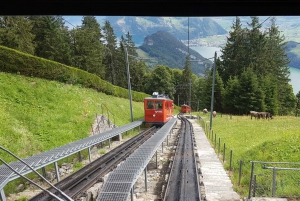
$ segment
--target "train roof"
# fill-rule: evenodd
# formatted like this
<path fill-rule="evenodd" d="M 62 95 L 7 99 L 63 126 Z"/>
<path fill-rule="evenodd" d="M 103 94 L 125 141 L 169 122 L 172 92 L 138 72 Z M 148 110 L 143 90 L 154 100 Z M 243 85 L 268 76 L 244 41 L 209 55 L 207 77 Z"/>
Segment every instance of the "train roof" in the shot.
<path fill-rule="evenodd" d="M 167 100 L 174 101 L 172 100 L 168 97 L 169 96 L 162 94 L 157 93 L 159 92 L 153 92 L 152 97 L 147 97 L 143 100 Z"/>
<path fill-rule="evenodd" d="M 151 97 L 147 97 L 143 99 L 146 100 L 165 100 L 174 101 L 172 99 L 164 97 L 157 97 L 155 98 Z"/>
<path fill-rule="evenodd" d="M 189 105 L 184 104 L 180 106 L 185 106 L 189 107 Z"/>
<path fill-rule="evenodd" d="M 158 100 L 167 100 L 174 101 L 170 99 L 169 96 L 163 95 L 165 94 L 160 94 L 157 92 L 153 92 L 152 97 L 146 97 L 145 100 L 155 100 L 153 99 Z"/>

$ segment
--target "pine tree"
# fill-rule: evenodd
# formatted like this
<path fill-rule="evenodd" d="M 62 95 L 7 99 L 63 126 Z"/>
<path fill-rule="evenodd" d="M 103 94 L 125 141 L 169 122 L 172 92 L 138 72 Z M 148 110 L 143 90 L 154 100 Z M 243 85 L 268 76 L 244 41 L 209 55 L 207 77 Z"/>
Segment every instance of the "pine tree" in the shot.
<path fill-rule="evenodd" d="M 271 113 L 273 115 L 277 115 L 278 113 L 279 106 L 278 99 L 278 95 L 277 84 L 273 84 L 276 83 L 276 80 L 273 75 L 269 74 L 267 75 L 266 75 L 260 79 L 260 83 L 262 88 L 265 95 L 265 99 L 264 100 L 266 107 L 266 111 Z"/>
<path fill-rule="evenodd" d="M 287 47 L 286 46 L 287 42 L 285 42 L 285 37 L 280 35 L 280 31 L 278 29 L 275 22 L 276 22 L 275 18 L 271 18 L 271 26 L 268 33 L 268 44 L 267 42 L 268 52 L 266 59 L 270 65 L 270 69 L 268 73 L 271 73 L 275 78 L 274 84 L 276 85 L 277 89 L 277 97 L 279 106 L 278 111 L 279 114 L 287 114 L 287 110 L 291 112 L 293 103 L 287 104 L 286 106 L 286 101 L 289 100 L 288 102 L 292 101 L 294 95 L 292 90 L 290 90 L 289 81 L 290 81 L 289 77 L 290 73 L 288 65 L 290 61 L 285 52 Z"/>
<path fill-rule="evenodd" d="M 252 21 L 248 24 L 249 28 L 241 28 L 241 24 L 239 18 L 237 17 L 235 22 L 232 26 L 233 30 L 230 34 L 227 42 L 225 46 L 222 50 L 223 53 L 221 57 L 222 59 L 218 65 L 218 71 L 226 87 L 229 78 L 236 76 L 241 85 L 240 99 L 241 105 L 237 104 L 236 107 L 242 112 L 246 112 L 246 106 L 251 110 L 259 110 L 257 111 L 267 110 L 275 114 L 278 113 L 283 114 L 291 111 L 293 103 L 293 93 L 289 86 L 289 68 L 288 66 L 289 60 L 285 52 L 286 45 L 284 37 L 280 35 L 280 33 L 275 23 L 275 18 L 271 18 L 271 26 L 268 31 L 261 32 L 262 23 L 259 23 L 259 17 L 251 17 Z M 248 84 L 258 82 L 260 87 L 256 90 L 255 84 L 247 90 L 243 85 L 244 79 L 248 80 Z M 248 77 L 253 74 L 254 76 L 253 80 L 249 83 L 250 77 Z M 252 100 L 247 102 L 247 99 L 242 99 L 245 97 L 252 98 Z M 225 97 L 225 102 L 229 102 L 226 98 L 230 98 L 226 95 Z M 254 101 L 255 94 L 257 99 Z M 247 69 L 251 69 L 251 73 Z M 249 72 L 250 74 L 246 76 Z M 228 109 L 226 105 L 226 110 Z"/>
<path fill-rule="evenodd" d="M 257 17 L 251 17 L 252 20 L 251 23 L 248 23 L 248 26 L 250 26 L 250 29 L 246 29 L 247 34 L 246 35 L 246 40 L 247 42 L 245 48 L 246 46 L 246 52 L 247 56 L 245 59 L 246 62 L 245 65 L 246 68 L 252 68 L 256 75 L 264 75 L 265 68 L 263 64 L 264 64 L 264 54 L 266 50 L 266 44 L 267 42 L 265 33 L 261 33 L 260 29 L 262 25 L 259 22 L 259 18 Z"/>
<path fill-rule="evenodd" d="M 62 17 L 58 16 L 33 16 L 35 17 L 30 17 L 34 24 L 33 29 L 32 27 L 32 32 L 35 36 L 34 41 L 36 44 L 35 55 L 47 59 L 59 62 L 68 65 L 72 64 L 71 63 L 72 52 L 71 45 L 71 39 L 68 31 L 64 24 Z"/>
<path fill-rule="evenodd" d="M 236 17 L 236 19 L 232 26 L 233 31 L 229 31 L 229 36 L 227 39 L 226 45 L 221 49 L 222 54 L 221 56 L 222 62 L 220 62 L 217 69 L 218 69 L 219 74 L 222 78 L 223 82 L 226 84 L 227 80 L 231 77 L 238 76 L 242 73 L 246 64 L 243 62 L 247 61 L 245 59 L 248 55 L 245 54 L 246 48 L 246 40 L 245 35 L 246 37 L 246 32 L 243 28 L 242 30 L 242 25 L 239 17 Z"/>
<path fill-rule="evenodd" d="M 130 68 L 131 81 L 132 81 L 131 85 L 133 90 L 137 91 L 141 91 L 141 93 L 144 89 L 144 79 L 146 72 L 146 65 L 144 61 L 140 61 L 136 60 L 135 62 L 131 63 Z"/>
<path fill-rule="evenodd" d="M 235 77 L 230 77 L 225 88 L 224 97 L 224 101 L 221 103 L 224 105 L 222 105 L 224 112 L 231 114 L 239 114 L 238 108 L 240 108 L 239 103 L 240 85 L 237 76 L 233 76 Z"/>
<path fill-rule="evenodd" d="M 105 75 L 105 79 L 115 85 L 116 83 L 116 76 L 115 67 L 116 61 L 115 63 L 116 58 L 117 46 L 117 38 L 112 27 L 111 26 L 109 21 L 106 21 L 104 26 L 103 29 L 103 34 L 105 50 L 105 54 L 103 60 L 103 62 L 106 67 Z"/>
<path fill-rule="evenodd" d="M 192 83 L 192 74 L 193 74 L 191 70 L 191 64 L 190 57 L 188 54 L 186 57 L 185 65 L 182 72 L 182 87 L 180 88 L 184 87 L 184 89 L 182 91 L 182 101 L 183 99 L 186 104 L 189 104 L 190 98 L 190 92 L 189 88 L 192 86 L 190 86 Z"/>
<path fill-rule="evenodd" d="M 75 66 L 81 69 L 97 75 L 103 79 L 105 76 L 105 68 L 103 64 L 102 65 L 104 47 L 101 41 L 102 37 L 100 25 L 94 16 L 84 16 L 82 20 L 82 26 L 72 30 L 73 41 L 74 47 L 74 60 L 73 62 Z"/>
<path fill-rule="evenodd" d="M 223 103 L 225 91 L 223 82 L 221 77 L 220 77 L 218 72 L 216 72 L 214 92 L 214 106 L 213 106 L 215 111 L 223 112 L 222 101 Z"/>
<path fill-rule="evenodd" d="M 129 53 L 127 47 L 125 38 L 122 36 L 121 35 L 120 42 L 120 47 L 118 50 L 118 62 L 116 65 L 116 69 L 115 67 L 117 77 L 116 84 L 119 86 L 126 88 L 128 84 L 127 75 L 127 67 L 126 60 L 127 58 L 129 69 L 128 68 L 130 76 L 131 74 L 131 66 L 133 58 L 132 57 Z M 126 55 L 127 53 L 127 57 L 126 59 Z"/>
<path fill-rule="evenodd" d="M 136 51 L 135 43 L 133 42 L 132 35 L 131 36 L 129 32 L 127 32 L 125 36 L 125 38 L 124 43 L 125 43 L 128 50 L 128 52 L 129 54 L 134 56 L 138 56 L 137 52 Z"/>
<path fill-rule="evenodd" d="M 177 68 L 176 69 L 172 69 L 172 82 L 175 88 L 174 100 L 174 104 L 178 105 L 179 107 L 180 105 L 179 101 L 181 100 L 180 98 L 181 94 L 181 90 L 178 89 L 180 88 L 176 88 L 182 83 L 182 70 L 181 70 Z"/>
<path fill-rule="evenodd" d="M 196 98 L 194 99 L 198 101 L 197 104 L 198 109 L 200 112 L 202 108 L 203 109 L 209 107 L 205 104 L 204 100 L 205 96 L 204 94 L 205 78 L 203 77 L 199 77 L 196 81 L 193 88 L 193 94 L 195 94 Z M 198 104 L 199 102 L 199 106 Z"/>
<path fill-rule="evenodd" d="M 247 68 L 241 75 L 239 79 L 239 87 L 240 85 L 238 101 L 239 103 L 237 107 L 240 113 L 238 114 L 248 114 L 250 110 L 251 111 L 265 111 L 264 94 L 262 90 L 259 86 L 258 78 L 257 77 L 252 68 Z"/>
<path fill-rule="evenodd" d="M 34 37 L 34 36 L 31 32 L 33 25 L 32 21 L 27 17 L 25 16 L 4 16 L 0 17 L 0 45 L 1 45 L 15 49 L 29 54 L 34 54 L 35 45 L 33 41 Z"/>

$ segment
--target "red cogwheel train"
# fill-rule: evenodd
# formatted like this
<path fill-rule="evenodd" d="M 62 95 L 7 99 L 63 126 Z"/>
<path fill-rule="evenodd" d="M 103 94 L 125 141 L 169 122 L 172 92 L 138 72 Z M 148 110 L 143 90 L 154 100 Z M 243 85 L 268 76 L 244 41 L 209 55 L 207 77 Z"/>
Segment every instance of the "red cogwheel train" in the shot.
<path fill-rule="evenodd" d="M 172 117 L 173 119 L 174 105 L 173 100 L 172 100 L 167 96 L 163 95 L 159 95 L 159 93 L 157 92 L 152 93 L 152 97 L 148 97 L 144 99 L 144 123 L 148 124 L 157 125 L 162 125 L 169 121 Z"/>
<path fill-rule="evenodd" d="M 182 105 L 181 106 L 181 113 L 189 113 L 191 110 L 190 106 L 185 104 L 184 104 Z"/>

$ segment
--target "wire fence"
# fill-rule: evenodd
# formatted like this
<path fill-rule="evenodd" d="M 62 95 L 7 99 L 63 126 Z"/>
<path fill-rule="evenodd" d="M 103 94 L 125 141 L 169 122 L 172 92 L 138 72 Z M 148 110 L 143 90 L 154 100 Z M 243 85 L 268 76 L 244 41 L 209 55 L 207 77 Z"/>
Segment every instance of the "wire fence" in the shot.
<path fill-rule="evenodd" d="M 292 198 L 295 200 L 300 200 L 300 163 L 290 162 L 279 162 L 257 161 L 248 161 L 246 162 L 242 159 L 238 159 L 234 157 L 235 155 L 234 151 L 219 137 L 217 135 L 214 131 L 209 129 L 209 121 L 204 121 L 199 115 L 198 118 L 199 122 L 216 153 L 220 160 L 223 164 L 224 168 L 232 174 L 230 175 L 238 175 L 237 182 L 238 187 L 247 183 L 249 189 L 248 196 L 249 200 L 252 197 L 279 197 Z"/>
<path fill-rule="evenodd" d="M 290 162 L 277 162 L 255 161 L 251 161 L 251 172 L 250 180 L 249 197 L 255 197 L 257 196 L 262 197 L 291 197 L 300 198 L 300 163 Z"/>

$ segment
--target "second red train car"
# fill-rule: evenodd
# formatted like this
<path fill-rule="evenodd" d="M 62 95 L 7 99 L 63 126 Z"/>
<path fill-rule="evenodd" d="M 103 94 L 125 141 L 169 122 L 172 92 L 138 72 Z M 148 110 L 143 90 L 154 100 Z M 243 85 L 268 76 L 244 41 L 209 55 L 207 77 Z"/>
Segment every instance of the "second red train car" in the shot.
<path fill-rule="evenodd" d="M 181 105 L 181 112 L 184 113 L 189 113 L 190 111 L 191 110 L 189 105 L 183 104 L 185 105 Z"/>

